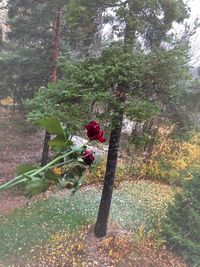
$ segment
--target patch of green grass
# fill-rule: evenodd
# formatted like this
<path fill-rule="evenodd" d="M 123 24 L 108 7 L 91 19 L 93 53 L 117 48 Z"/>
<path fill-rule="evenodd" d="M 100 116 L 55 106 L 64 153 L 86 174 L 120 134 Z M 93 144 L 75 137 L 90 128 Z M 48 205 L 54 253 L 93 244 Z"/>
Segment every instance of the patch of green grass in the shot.
<path fill-rule="evenodd" d="M 9 215 L 0 219 L 0 259 L 5 259 L 13 255 L 19 256 L 28 254 L 34 246 L 40 246 L 48 241 L 53 233 L 62 230 L 66 230 L 73 231 L 83 225 L 94 223 L 97 215 L 98 207 L 100 201 L 101 193 L 95 189 L 83 188 L 73 196 L 67 194 L 63 196 L 55 196 L 43 201 L 38 201 L 31 206 L 16 210 Z M 169 186 L 148 182 L 143 181 L 132 183 L 124 183 L 119 189 L 114 191 L 110 220 L 121 225 L 124 229 L 135 230 L 142 224 L 146 226 L 148 230 L 153 228 L 155 222 L 165 215 L 167 204 L 171 199 L 173 195 L 173 191 Z"/>
<path fill-rule="evenodd" d="M 67 196 L 64 198 L 59 198 L 53 197 L 47 200 L 37 202 L 31 206 L 16 210 L 8 216 L 0 220 L 0 259 L 5 258 L 14 253 L 17 256 L 21 254 L 26 253 L 27 249 L 39 245 L 48 240 L 53 233 L 63 229 L 72 230 L 76 229 L 78 226 L 87 224 L 94 220 L 94 211 L 92 215 L 89 211 L 94 208 L 90 206 L 93 205 L 90 194 L 87 194 L 87 198 L 77 195 L 73 197 Z"/>
<path fill-rule="evenodd" d="M 168 205 L 173 199 L 176 189 L 169 186 L 149 181 L 139 181 L 141 182 L 130 183 L 126 182 L 121 189 L 117 190 L 113 197 L 113 204 L 112 215 L 115 221 L 119 222 L 123 227 L 130 230 L 134 230 L 143 225 L 145 230 L 148 231 L 152 230 L 154 227 L 159 225 L 160 219 L 164 217 L 166 213 Z"/>

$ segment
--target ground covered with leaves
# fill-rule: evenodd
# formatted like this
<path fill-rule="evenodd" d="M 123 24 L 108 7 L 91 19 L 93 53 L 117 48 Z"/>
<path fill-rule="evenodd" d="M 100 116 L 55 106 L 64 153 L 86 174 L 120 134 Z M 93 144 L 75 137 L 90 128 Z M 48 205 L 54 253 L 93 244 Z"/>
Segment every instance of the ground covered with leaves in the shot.
<path fill-rule="evenodd" d="M 0 257 L 6 264 L 19 263 L 15 266 L 118 266 L 122 266 L 123 261 L 126 266 L 152 266 L 148 260 L 149 257 L 162 265 L 153 265 L 156 266 L 185 266 L 180 260 L 166 250 L 162 244 L 159 249 L 157 241 L 156 242 L 153 237 L 159 229 L 159 221 L 165 214 L 168 203 L 173 200 L 174 191 L 168 186 L 145 181 L 140 181 L 131 183 L 123 183 L 114 193 L 110 219 L 110 224 L 108 237 L 104 239 L 96 239 L 93 235 L 93 225 L 94 225 L 101 194 L 99 188 L 92 186 L 83 188 L 72 197 L 67 191 L 58 192 L 49 197 L 44 195 L 45 199 L 35 201 L 26 207 L 18 209 L 0 219 Z M 142 254 L 143 246 L 145 248 Z"/>

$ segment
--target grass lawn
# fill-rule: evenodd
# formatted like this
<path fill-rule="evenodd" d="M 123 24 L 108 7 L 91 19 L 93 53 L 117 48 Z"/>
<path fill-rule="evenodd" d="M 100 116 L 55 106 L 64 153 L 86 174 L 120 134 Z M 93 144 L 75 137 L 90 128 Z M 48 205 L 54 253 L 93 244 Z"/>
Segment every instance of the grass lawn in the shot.
<path fill-rule="evenodd" d="M 80 190 L 73 196 L 64 193 L 53 196 L 46 200 L 40 200 L 34 203 L 30 206 L 14 210 L 11 214 L 4 216 L 0 219 L 0 258 L 2 262 L 12 262 L 17 257 L 21 257 L 28 258 L 35 249 L 43 246 L 49 242 L 56 234 L 64 231 L 69 233 L 77 231 L 83 226 L 94 224 L 96 218 L 101 195 L 100 191 L 92 187 L 85 187 Z M 120 188 L 114 191 L 111 211 L 110 222 L 115 224 L 127 231 L 133 231 L 138 229 L 141 225 L 147 230 L 153 230 L 154 227 L 164 215 L 168 204 L 173 198 L 174 192 L 171 187 L 148 181 L 138 181 L 140 182 L 123 183 Z"/>

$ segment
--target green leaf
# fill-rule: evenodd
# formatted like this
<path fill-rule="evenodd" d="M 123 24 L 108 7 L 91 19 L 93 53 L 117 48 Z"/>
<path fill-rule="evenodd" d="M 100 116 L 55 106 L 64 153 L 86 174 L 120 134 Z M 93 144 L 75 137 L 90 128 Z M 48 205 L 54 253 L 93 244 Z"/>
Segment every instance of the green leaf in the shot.
<path fill-rule="evenodd" d="M 49 146 L 53 147 L 54 146 L 65 146 L 66 142 L 65 137 L 61 136 L 56 136 L 56 137 L 48 142 Z"/>
<path fill-rule="evenodd" d="M 58 183 L 61 177 L 58 175 L 54 174 L 51 170 L 47 170 L 44 175 L 45 178 L 50 181 L 55 181 L 53 182 Z"/>
<path fill-rule="evenodd" d="M 48 142 L 48 143 L 51 147 L 56 146 L 61 146 L 68 147 L 74 144 L 73 143 L 71 140 L 67 140 L 65 137 L 61 136 L 56 136 L 56 137 Z"/>
<path fill-rule="evenodd" d="M 86 148 L 86 146 L 79 147 L 75 146 L 71 146 L 70 149 L 71 151 L 75 151 L 73 152 L 75 153 L 71 154 L 70 158 L 76 159 L 80 158 L 80 156 L 82 153 Z"/>
<path fill-rule="evenodd" d="M 34 170 L 38 168 L 36 165 L 29 164 L 27 163 L 28 164 L 24 163 L 26 164 L 21 164 L 17 166 L 16 171 L 16 175 L 18 176 L 28 172 Z"/>
<path fill-rule="evenodd" d="M 74 176 L 82 176 L 86 169 L 85 165 L 84 165 L 80 163 L 77 163 L 72 167 L 71 172 L 73 172 Z"/>
<path fill-rule="evenodd" d="M 39 194 L 43 192 L 48 191 L 46 190 L 50 187 L 49 186 L 48 182 L 44 180 L 37 177 L 34 177 L 27 185 L 25 188 L 26 192 L 25 193 L 26 196 L 31 197 Z"/>
<path fill-rule="evenodd" d="M 50 117 L 49 118 L 45 118 L 38 121 L 40 122 L 38 122 L 40 126 L 44 128 L 45 130 L 51 134 L 56 135 L 63 136 L 65 139 L 65 131 L 64 131 L 58 118 Z"/>

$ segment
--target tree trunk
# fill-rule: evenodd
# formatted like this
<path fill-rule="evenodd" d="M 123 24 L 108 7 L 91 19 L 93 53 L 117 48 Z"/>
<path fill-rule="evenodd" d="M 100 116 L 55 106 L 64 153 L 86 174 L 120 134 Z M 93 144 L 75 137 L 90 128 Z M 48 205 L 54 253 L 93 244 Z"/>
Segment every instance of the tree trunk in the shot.
<path fill-rule="evenodd" d="M 57 81 L 57 71 L 58 65 L 59 51 L 60 47 L 61 29 L 61 23 L 62 13 L 62 9 L 61 6 L 58 10 L 55 23 L 55 37 L 53 53 L 53 58 L 54 66 L 52 71 L 51 80 L 51 81 L 49 82 L 54 83 Z"/>
<path fill-rule="evenodd" d="M 57 80 L 57 70 L 58 66 L 57 62 L 59 57 L 60 39 L 61 31 L 61 23 L 62 9 L 61 6 L 58 10 L 55 23 L 55 37 L 53 53 L 53 60 L 54 64 L 50 81 L 51 83 L 55 83 Z M 43 166 L 47 164 L 49 151 L 49 147 L 48 142 L 49 142 L 51 138 L 50 134 L 46 131 L 44 140 L 42 156 L 41 162 L 41 166 Z"/>
<path fill-rule="evenodd" d="M 51 135 L 46 131 L 43 145 L 43 149 L 41 163 L 40 162 L 41 167 L 45 166 L 47 164 L 49 151 L 49 147 L 48 142 L 50 141 L 51 137 Z"/>
<path fill-rule="evenodd" d="M 117 164 L 118 153 L 123 122 L 123 110 L 120 106 L 119 108 L 120 109 L 116 111 L 117 115 L 116 116 L 113 120 L 113 125 L 115 125 L 111 132 L 110 136 L 108 153 L 107 160 L 106 172 L 105 176 L 104 183 L 101 200 L 98 213 L 97 220 L 95 225 L 94 232 L 97 237 L 101 237 L 106 236 L 108 219 L 110 210 L 113 189 L 116 170 Z M 117 97 L 119 101 L 119 105 L 120 105 L 125 102 L 125 90 L 120 88 L 118 88 L 118 93 Z"/>
<path fill-rule="evenodd" d="M 95 227 L 94 232 L 97 237 L 101 237 L 106 236 L 107 226 L 110 209 L 112 196 L 114 182 L 116 170 L 118 153 L 120 139 L 121 135 L 123 117 L 123 113 L 121 116 L 121 120 L 118 127 L 117 127 L 111 131 L 107 161 L 106 171 L 103 189 L 98 215 Z"/>

